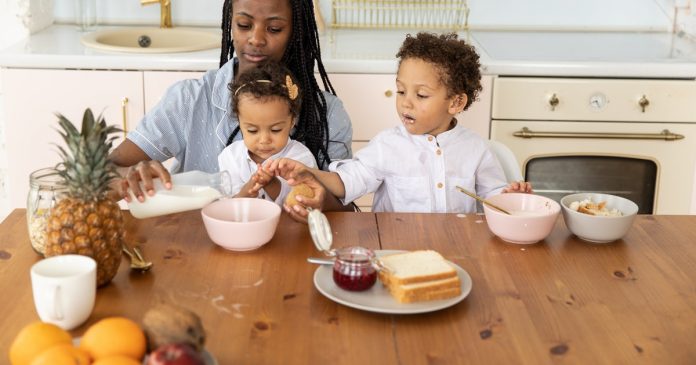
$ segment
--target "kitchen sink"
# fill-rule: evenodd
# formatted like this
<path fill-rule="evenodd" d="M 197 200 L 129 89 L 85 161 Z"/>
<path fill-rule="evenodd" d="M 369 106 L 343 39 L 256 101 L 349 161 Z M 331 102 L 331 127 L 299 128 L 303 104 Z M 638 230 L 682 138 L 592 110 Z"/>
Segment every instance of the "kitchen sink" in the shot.
<path fill-rule="evenodd" d="M 185 28 L 181 27 L 173 28 L 138 27 L 105 29 L 86 34 L 81 39 L 82 44 L 88 47 L 105 51 L 136 53 L 169 53 L 188 52 L 219 48 L 221 43 L 221 39 L 219 30 L 200 28 Z"/>

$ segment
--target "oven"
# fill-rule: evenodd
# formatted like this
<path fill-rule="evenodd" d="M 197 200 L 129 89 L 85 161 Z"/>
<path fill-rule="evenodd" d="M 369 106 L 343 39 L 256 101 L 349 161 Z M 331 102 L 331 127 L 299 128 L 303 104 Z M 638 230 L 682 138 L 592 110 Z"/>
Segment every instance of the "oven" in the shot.
<path fill-rule="evenodd" d="M 623 196 L 637 203 L 642 214 L 695 214 L 694 178 L 696 163 L 696 80 L 540 78 L 518 77 L 500 77 L 494 80 L 492 109 L 491 138 L 507 145 L 516 155 L 526 180 L 531 182 L 536 193 L 558 200 L 565 195 L 583 191 L 602 192 Z"/>

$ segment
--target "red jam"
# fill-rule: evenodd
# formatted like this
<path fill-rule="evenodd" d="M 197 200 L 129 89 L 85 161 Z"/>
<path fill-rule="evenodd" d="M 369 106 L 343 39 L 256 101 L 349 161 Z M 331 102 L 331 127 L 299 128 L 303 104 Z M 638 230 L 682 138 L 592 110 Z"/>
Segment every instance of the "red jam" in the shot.
<path fill-rule="evenodd" d="M 349 247 L 337 249 L 337 256 L 333 268 L 333 279 L 337 286 L 343 289 L 351 291 L 363 291 L 369 289 L 375 284 L 377 277 L 377 271 L 373 265 L 374 254 L 371 250 L 361 247 Z"/>

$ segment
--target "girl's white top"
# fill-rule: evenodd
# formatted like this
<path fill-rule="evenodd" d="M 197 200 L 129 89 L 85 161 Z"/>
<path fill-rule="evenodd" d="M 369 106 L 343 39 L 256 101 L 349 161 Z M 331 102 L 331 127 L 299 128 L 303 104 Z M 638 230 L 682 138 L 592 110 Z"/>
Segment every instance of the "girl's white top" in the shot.
<path fill-rule="evenodd" d="M 218 162 L 220 171 L 227 170 L 231 177 L 233 195 L 239 193 L 244 184 L 249 181 L 251 177 L 258 169 L 257 164 L 250 158 L 248 150 L 243 140 L 239 140 L 226 147 L 218 156 Z M 288 158 L 299 161 L 309 167 L 316 168 L 317 164 L 314 157 L 309 149 L 299 142 L 289 139 L 285 147 L 279 152 L 271 157 L 270 159 Z M 291 189 L 286 180 L 279 177 L 278 178 L 281 183 L 281 190 L 277 198 L 274 200 L 269 197 L 263 189 L 259 192 L 261 197 L 270 201 L 274 201 L 281 206 Z"/>

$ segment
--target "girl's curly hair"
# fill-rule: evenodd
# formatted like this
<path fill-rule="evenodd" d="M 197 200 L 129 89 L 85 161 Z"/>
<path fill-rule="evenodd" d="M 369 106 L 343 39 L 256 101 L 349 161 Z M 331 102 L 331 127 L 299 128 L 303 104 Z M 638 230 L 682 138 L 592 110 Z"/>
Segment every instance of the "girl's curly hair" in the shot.
<path fill-rule="evenodd" d="M 446 86 L 449 97 L 463 93 L 467 95 L 467 102 L 464 108 L 465 111 L 477 98 L 480 91 L 482 90 L 479 57 L 473 46 L 469 45 L 463 40 L 459 40 L 456 33 L 450 33 L 438 35 L 425 32 L 420 32 L 414 37 L 408 33 L 396 56 L 400 59 L 399 64 L 405 60 L 413 58 L 423 60 L 432 64 L 438 69 L 441 82 Z"/>
<path fill-rule="evenodd" d="M 291 114 L 294 120 L 299 116 L 301 108 L 301 102 L 302 94 L 296 79 L 288 69 L 278 62 L 269 61 L 257 68 L 251 68 L 239 75 L 238 79 L 227 86 L 232 94 L 232 109 L 239 116 L 238 104 L 241 97 L 247 95 L 251 95 L 257 99 L 280 98 L 287 102 Z M 291 83 L 287 83 L 289 77 Z"/>

